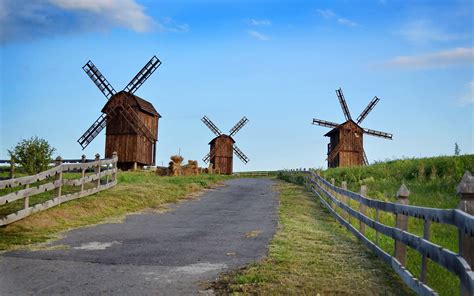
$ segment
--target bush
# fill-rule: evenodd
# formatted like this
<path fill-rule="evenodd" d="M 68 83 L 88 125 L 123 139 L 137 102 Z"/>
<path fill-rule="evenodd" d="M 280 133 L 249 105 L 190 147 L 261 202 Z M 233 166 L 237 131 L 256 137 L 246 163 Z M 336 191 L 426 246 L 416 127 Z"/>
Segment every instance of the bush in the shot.
<path fill-rule="evenodd" d="M 48 169 L 48 165 L 52 160 L 52 154 L 56 149 L 49 144 L 45 139 L 39 138 L 35 136 L 29 139 L 25 139 L 18 143 L 12 150 L 8 150 L 9 155 L 15 163 L 21 165 L 27 174 L 32 175 Z"/>

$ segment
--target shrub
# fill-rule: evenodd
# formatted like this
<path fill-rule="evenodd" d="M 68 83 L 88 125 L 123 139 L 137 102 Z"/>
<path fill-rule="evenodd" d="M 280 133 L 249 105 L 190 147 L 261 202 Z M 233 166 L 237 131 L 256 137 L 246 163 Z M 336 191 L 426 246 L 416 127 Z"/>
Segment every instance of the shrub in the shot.
<path fill-rule="evenodd" d="M 49 144 L 45 139 L 39 138 L 35 136 L 29 139 L 25 139 L 19 142 L 12 150 L 8 150 L 8 153 L 14 162 L 21 165 L 27 174 L 35 174 L 48 169 L 48 166 L 52 159 L 52 154 L 56 149 Z"/>

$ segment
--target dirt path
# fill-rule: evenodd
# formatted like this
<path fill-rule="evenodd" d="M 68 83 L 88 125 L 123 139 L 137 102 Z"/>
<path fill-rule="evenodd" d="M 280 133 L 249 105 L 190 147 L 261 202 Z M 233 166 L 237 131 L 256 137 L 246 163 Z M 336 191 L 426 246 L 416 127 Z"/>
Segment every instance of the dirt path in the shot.
<path fill-rule="evenodd" d="M 0 257 L 0 295 L 51 295 L 64 294 L 73 295 L 96 294 L 131 295 L 154 295 L 197 294 L 200 288 L 197 282 L 215 278 L 220 272 L 236 268 L 264 257 L 267 252 L 267 246 L 276 229 L 278 200 L 273 188 L 274 182 L 262 179 L 236 179 L 226 182 L 226 186 L 207 192 L 198 200 L 185 202 L 174 206 L 172 210 L 163 214 L 147 213 L 128 216 L 123 223 L 102 224 L 70 231 L 64 238 L 53 242 L 48 250 L 7 252 Z"/>

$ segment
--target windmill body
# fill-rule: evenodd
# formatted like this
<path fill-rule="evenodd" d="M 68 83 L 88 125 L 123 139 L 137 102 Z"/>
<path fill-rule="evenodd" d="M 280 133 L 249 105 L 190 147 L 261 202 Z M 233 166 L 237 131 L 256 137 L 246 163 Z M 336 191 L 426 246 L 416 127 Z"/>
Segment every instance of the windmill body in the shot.
<path fill-rule="evenodd" d="M 231 137 L 234 135 L 249 121 L 245 116 L 238 122 L 234 126 L 229 132 L 229 135 L 223 134 L 211 120 L 206 115 L 200 120 L 217 136 L 209 142 L 210 148 L 210 152 L 203 158 L 203 162 L 210 163 L 215 171 L 221 174 L 225 174 L 229 175 L 233 173 L 233 155 L 235 154 L 244 164 L 248 163 L 249 159 L 235 144 L 235 140 Z"/>
<path fill-rule="evenodd" d="M 328 132 L 328 133 L 324 135 L 330 138 L 330 142 L 328 145 L 328 167 L 351 166 L 360 165 L 364 165 L 363 135 L 363 129 L 353 121 L 349 120 Z"/>
<path fill-rule="evenodd" d="M 209 143 L 210 147 L 210 154 L 213 156 L 210 158 L 210 162 L 216 170 L 223 174 L 228 174 L 228 175 L 232 174 L 233 170 L 233 146 L 235 142 L 230 136 L 222 134 L 222 135 L 216 137 Z"/>
<path fill-rule="evenodd" d="M 151 165 L 155 165 L 156 143 L 156 139 L 158 139 L 158 122 L 161 117 L 151 103 L 137 96 L 122 91 L 113 96 L 102 109 L 103 113 L 112 115 L 106 126 L 106 130 L 105 157 L 110 157 L 115 151 L 120 159 L 120 169 L 130 169 L 138 166 Z M 149 141 L 144 133 L 140 133 L 138 128 L 134 127 L 123 113 L 123 111 L 113 116 L 116 109 L 124 105 L 129 105 L 138 118 L 143 124 L 148 131 L 149 129 L 152 141 Z"/>
<path fill-rule="evenodd" d="M 151 103 L 133 94 L 159 66 L 161 62 L 155 55 L 138 73 L 122 91 L 116 92 L 115 90 L 90 60 L 83 68 L 86 73 L 108 100 L 102 109 L 102 113 L 99 117 L 83 135 L 78 140 L 78 142 L 84 150 L 92 140 L 105 128 L 106 134 L 105 157 L 111 157 L 113 152 L 117 152 L 118 160 L 118 167 L 125 170 L 128 169 L 141 167 L 147 165 L 155 165 L 156 148 L 156 144 L 158 137 L 158 122 L 161 117 Z"/>
<path fill-rule="evenodd" d="M 338 98 L 346 120 L 344 123 L 340 124 L 318 119 L 313 119 L 313 124 L 331 128 L 333 129 L 324 135 L 330 138 L 328 146 L 327 159 L 329 168 L 336 167 L 367 165 L 368 161 L 363 146 L 363 135 L 366 134 L 392 140 L 393 135 L 389 133 L 374 130 L 361 127 L 360 124 L 380 100 L 379 98 L 375 97 L 362 112 L 359 116 L 356 121 L 353 120 L 350 113 L 345 99 L 341 89 L 337 89 L 336 92 Z"/>

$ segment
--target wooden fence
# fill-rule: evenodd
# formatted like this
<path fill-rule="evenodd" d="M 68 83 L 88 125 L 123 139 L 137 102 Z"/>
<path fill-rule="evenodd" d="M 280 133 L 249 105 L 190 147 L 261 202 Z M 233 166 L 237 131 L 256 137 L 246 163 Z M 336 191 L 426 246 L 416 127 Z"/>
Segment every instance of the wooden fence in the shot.
<path fill-rule="evenodd" d="M 23 208 L 0 218 L 0 226 L 9 224 L 24 218 L 34 213 L 45 210 L 71 200 L 90 195 L 115 186 L 117 182 L 116 178 L 118 158 L 116 152 L 111 159 L 100 159 L 99 153 L 94 160 L 87 162 L 85 156 L 77 163 L 63 163 L 61 157 L 56 158 L 54 167 L 35 175 L 0 181 L 0 190 L 7 193 L 0 196 L 0 208 L 5 207 L 11 203 L 19 200 L 23 200 Z M 42 194 L 52 190 L 52 195 L 50 199 L 34 205 L 30 206 L 30 197 Z M 64 174 L 69 172 L 80 173 L 79 178 L 74 179 L 66 178 Z M 66 194 L 63 194 L 63 187 L 75 188 Z"/>
<path fill-rule="evenodd" d="M 390 265 L 408 286 L 419 295 L 437 295 L 435 291 L 426 284 L 427 262 L 428 258 L 457 276 L 461 284 L 461 295 L 474 295 L 474 273 L 471 267 L 474 265 L 474 177 L 467 171 L 458 187 L 458 193 L 461 199 L 458 209 L 442 209 L 412 206 L 408 205 L 408 190 L 403 184 L 397 193 L 398 203 L 387 202 L 366 198 L 367 188 L 362 185 L 361 192 L 357 193 L 347 190 L 347 182 L 342 182 L 341 187 L 336 187 L 333 180 L 329 182 L 317 174 L 311 171 L 300 171 L 296 170 L 287 172 L 291 175 L 303 175 L 307 186 L 338 221 L 357 237 L 360 241 L 385 262 Z M 430 241 L 430 226 L 432 222 L 451 225 L 458 229 L 459 243 L 459 255 Z M 422 257 L 420 278 L 418 279 L 406 269 L 406 262 L 407 246 L 417 251 Z M 420 237 L 408 231 L 408 216 L 424 220 L 424 235 Z M 377 245 L 379 232 L 395 240 L 393 256 Z M 388 226 L 379 222 L 379 210 L 394 214 L 396 223 L 395 227 Z M 364 234 L 366 225 L 376 231 L 376 239 L 375 243 Z M 368 207 L 375 210 L 375 218 L 373 219 L 367 215 Z M 351 223 L 351 216 L 359 221 L 358 228 Z M 354 204 L 351 200 L 356 202 L 358 209 L 354 209 Z"/>

